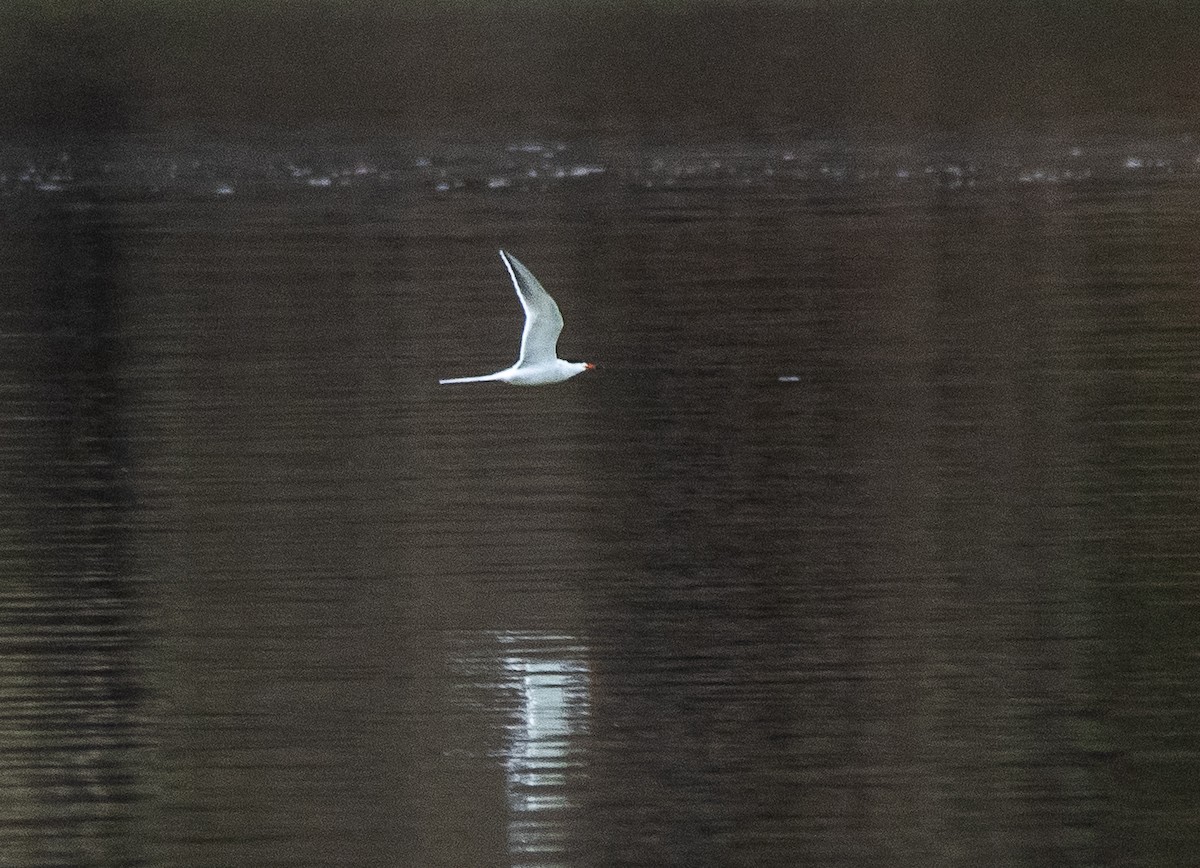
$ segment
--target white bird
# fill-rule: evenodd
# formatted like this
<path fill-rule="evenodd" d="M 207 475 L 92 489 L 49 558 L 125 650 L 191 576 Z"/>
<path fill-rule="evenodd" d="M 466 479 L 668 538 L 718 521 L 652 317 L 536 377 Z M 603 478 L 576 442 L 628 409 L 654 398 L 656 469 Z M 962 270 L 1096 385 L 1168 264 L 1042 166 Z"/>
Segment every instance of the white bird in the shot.
<path fill-rule="evenodd" d="M 514 385 L 531 386 L 562 382 L 596 366 L 592 363 L 561 360 L 557 356 L 557 339 L 563 328 L 563 319 L 555 302 L 529 270 L 514 257 L 500 249 L 499 254 L 506 266 L 525 314 L 525 320 L 518 361 L 509 368 L 487 375 L 439 380 L 439 384 L 498 381 Z"/>

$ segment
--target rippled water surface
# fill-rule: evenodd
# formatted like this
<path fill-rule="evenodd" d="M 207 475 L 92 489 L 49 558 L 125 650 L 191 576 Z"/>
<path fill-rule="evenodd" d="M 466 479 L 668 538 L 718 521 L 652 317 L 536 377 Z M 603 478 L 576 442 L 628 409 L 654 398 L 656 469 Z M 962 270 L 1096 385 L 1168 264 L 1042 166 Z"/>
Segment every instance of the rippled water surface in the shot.
<path fill-rule="evenodd" d="M 1200 773 L 1197 626 L 1200 502 L 1199 146 L 1188 138 L 1002 139 L 947 143 L 800 137 L 763 144 L 658 145 L 607 139 L 306 146 L 129 144 L 102 154 L 9 147 L 0 154 L 0 565 L 0 833 L 2 865 L 645 865 L 1000 866 L 1194 865 Z M 495 249 L 517 254 L 555 295 L 566 318 L 560 353 L 599 367 L 556 387 L 437 386 L 437 378 L 497 371 L 515 359 L 521 314 Z"/>

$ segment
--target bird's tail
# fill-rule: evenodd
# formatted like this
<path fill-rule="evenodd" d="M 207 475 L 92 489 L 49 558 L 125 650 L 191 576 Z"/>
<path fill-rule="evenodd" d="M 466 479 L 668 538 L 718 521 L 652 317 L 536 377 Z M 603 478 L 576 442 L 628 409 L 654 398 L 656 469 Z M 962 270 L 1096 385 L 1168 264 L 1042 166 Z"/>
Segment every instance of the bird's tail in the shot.
<path fill-rule="evenodd" d="M 459 378 L 445 379 L 440 379 L 438 384 L 451 384 L 476 382 L 495 381 L 499 379 L 495 374 Z"/>

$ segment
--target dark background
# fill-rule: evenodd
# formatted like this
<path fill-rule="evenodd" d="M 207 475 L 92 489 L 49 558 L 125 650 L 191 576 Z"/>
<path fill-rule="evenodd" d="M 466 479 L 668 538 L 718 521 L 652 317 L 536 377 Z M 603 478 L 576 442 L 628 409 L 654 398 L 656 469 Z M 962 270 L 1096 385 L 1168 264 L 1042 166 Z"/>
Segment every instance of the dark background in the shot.
<path fill-rule="evenodd" d="M 548 2 L 390 4 L 376 0 L 159 3 L 125 0 L 113 3 L 8 3 L 0 13 L 0 116 L 12 131 L 76 134 L 118 129 L 149 130 L 186 125 L 331 125 L 342 131 L 383 128 L 403 133 L 553 125 L 680 132 L 722 128 L 751 135 L 781 125 L 895 125 L 919 129 L 1017 122 L 1080 124 L 1123 116 L 1192 117 L 1197 109 L 1200 5 L 1162 2 L 1058 2 L 588 3 Z"/>
<path fill-rule="evenodd" d="M 1196 627 L 1200 505 L 1196 107 L 1200 5 L 1189 3 L 436 4 L 232 2 L 5 3 L 0 11 L 0 807 L 0 865 L 511 865 L 524 834 L 576 865 L 1194 865 L 1200 708 Z M 555 293 L 566 314 L 563 353 L 601 366 L 556 390 L 447 391 L 435 381 L 509 364 L 520 317 L 494 248 L 513 249 Z M 581 698 L 539 739 L 521 681 L 538 663 L 574 675 Z M 514 810 L 514 783 L 563 761 L 559 810 Z"/>

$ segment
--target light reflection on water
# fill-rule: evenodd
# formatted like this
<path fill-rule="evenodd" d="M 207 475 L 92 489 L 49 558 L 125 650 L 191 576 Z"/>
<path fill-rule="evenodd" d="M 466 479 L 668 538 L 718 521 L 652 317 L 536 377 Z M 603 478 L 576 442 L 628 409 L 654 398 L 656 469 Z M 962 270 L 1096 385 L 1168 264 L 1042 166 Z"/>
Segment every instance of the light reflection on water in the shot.
<path fill-rule="evenodd" d="M 452 661 L 452 669 L 460 679 L 457 691 L 472 697 L 470 705 L 491 718 L 491 712 L 501 708 L 509 722 L 503 726 L 503 744 L 496 759 L 504 766 L 506 799 L 509 811 L 508 845 L 513 865 L 545 866 L 569 863 L 557 861 L 569 852 L 566 829 L 567 813 L 580 807 L 571 801 L 572 785 L 587 772 L 582 738 L 587 735 L 590 700 L 587 648 L 568 635 L 515 631 L 454 635 L 451 647 L 462 649 L 462 656 Z"/>

